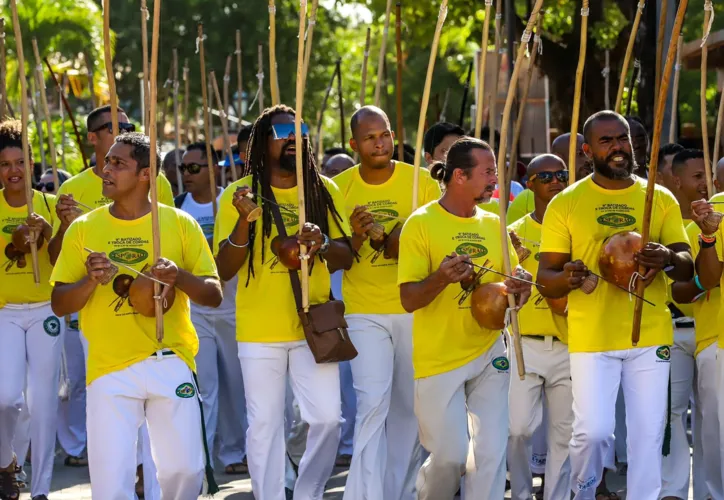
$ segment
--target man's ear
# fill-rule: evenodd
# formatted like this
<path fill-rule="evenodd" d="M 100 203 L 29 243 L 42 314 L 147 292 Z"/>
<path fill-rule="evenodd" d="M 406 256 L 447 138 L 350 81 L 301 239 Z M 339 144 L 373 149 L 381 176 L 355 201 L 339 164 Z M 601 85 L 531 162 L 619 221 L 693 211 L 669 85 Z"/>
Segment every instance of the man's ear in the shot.
<path fill-rule="evenodd" d="M 425 160 L 428 165 L 430 165 L 434 161 L 432 156 L 430 153 L 426 152 L 425 151 L 424 156 Z"/>
<path fill-rule="evenodd" d="M 582 150 L 584 154 L 585 154 L 587 158 L 592 159 L 592 152 L 589 145 L 587 143 L 583 143 L 582 146 Z"/>
<path fill-rule="evenodd" d="M 90 132 L 88 132 L 87 135 L 87 139 L 90 144 L 95 146 L 95 145 L 97 142 L 97 137 L 96 133 Z"/>
<path fill-rule="evenodd" d="M 142 168 L 139 173 L 139 180 L 145 181 L 149 181 L 150 183 L 150 169 L 151 168 L 147 167 L 146 168 Z"/>
<path fill-rule="evenodd" d="M 350 146 L 355 153 L 359 153 L 359 151 L 357 143 L 355 139 L 354 138 L 350 138 L 349 143 Z"/>

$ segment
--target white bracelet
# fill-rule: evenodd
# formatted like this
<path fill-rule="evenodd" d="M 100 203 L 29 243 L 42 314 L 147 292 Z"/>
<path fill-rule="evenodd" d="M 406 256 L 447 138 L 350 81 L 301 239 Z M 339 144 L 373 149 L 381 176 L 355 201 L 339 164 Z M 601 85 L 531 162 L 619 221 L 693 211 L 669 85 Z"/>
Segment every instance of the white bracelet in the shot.
<path fill-rule="evenodd" d="M 232 242 L 229 235 L 229 237 L 227 237 L 227 242 L 232 246 L 236 248 L 246 248 L 249 244 L 249 239 L 245 244 L 241 245 L 238 245 Z"/>

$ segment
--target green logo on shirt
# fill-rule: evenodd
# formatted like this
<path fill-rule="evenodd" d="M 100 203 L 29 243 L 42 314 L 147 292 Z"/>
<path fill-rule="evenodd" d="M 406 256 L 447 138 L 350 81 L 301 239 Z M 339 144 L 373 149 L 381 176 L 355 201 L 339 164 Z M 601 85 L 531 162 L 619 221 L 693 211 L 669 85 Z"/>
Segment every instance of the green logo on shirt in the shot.
<path fill-rule="evenodd" d="M 192 398 L 195 394 L 195 390 L 194 386 L 190 383 L 183 383 L 177 387 L 175 392 L 178 397 L 183 398 Z"/>
<path fill-rule="evenodd" d="M 538 261 L 540 260 L 540 253 L 536 253 L 534 257 L 535 260 Z"/>
<path fill-rule="evenodd" d="M 488 250 L 485 246 L 475 243 L 467 242 L 459 245 L 455 250 L 458 255 L 465 254 L 472 258 L 477 258 L 482 257 L 488 254 Z"/>
<path fill-rule="evenodd" d="M 500 371 L 508 371 L 510 366 L 509 360 L 506 357 L 502 356 L 494 359 L 492 362 L 493 367 Z"/>
<path fill-rule="evenodd" d="M 58 318 L 54 316 L 50 316 L 44 320 L 43 325 L 44 330 L 49 336 L 53 337 L 57 337 L 60 333 L 60 322 Z"/>
<path fill-rule="evenodd" d="M 71 320 L 69 324 L 69 328 L 73 330 L 78 330 L 79 328 L 79 324 L 78 320 Z"/>
<path fill-rule="evenodd" d="M 636 223 L 636 219 L 631 215 L 613 212 L 599 216 L 597 219 L 597 223 L 604 225 L 616 228 L 620 228 L 632 225 Z"/>
<path fill-rule="evenodd" d="M 656 356 L 660 359 L 664 361 L 670 361 L 671 354 L 670 347 L 668 346 L 662 346 L 656 349 Z"/>
<path fill-rule="evenodd" d="M 281 213 L 282 219 L 285 226 L 294 226 L 299 224 L 299 222 L 298 215 L 296 214 L 291 213 L 286 210 L 282 210 Z"/>
<path fill-rule="evenodd" d="M 114 261 L 126 264 L 135 264 L 146 260 L 149 253 L 142 249 L 134 248 L 121 248 L 111 251 L 109 254 L 109 258 Z"/>
<path fill-rule="evenodd" d="M 399 217 L 399 213 L 397 211 L 390 209 L 378 209 L 370 211 L 376 223 L 384 223 L 395 220 Z"/>
<path fill-rule="evenodd" d="M 12 234 L 15 229 L 16 229 L 17 225 L 18 224 L 9 224 L 11 225 L 7 225 L 2 228 L 2 232 L 8 234 Z"/>

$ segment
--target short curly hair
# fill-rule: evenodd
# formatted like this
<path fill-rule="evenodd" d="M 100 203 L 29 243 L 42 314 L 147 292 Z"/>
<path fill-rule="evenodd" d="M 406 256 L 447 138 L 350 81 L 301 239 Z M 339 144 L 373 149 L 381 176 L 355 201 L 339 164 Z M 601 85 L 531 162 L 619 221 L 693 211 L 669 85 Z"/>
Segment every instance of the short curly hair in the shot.
<path fill-rule="evenodd" d="M 150 138 L 142 133 L 134 132 L 117 135 L 114 142 L 128 145 L 132 147 L 131 158 L 137 162 L 137 172 L 145 168 L 149 168 L 150 162 L 151 149 Z M 156 156 L 157 176 L 162 167 L 158 146 L 156 146 L 156 151 L 154 152 Z"/>
<path fill-rule="evenodd" d="M 20 120 L 12 119 L 8 119 L 0 122 L 0 152 L 8 148 L 17 148 L 22 150 L 22 142 L 23 134 L 22 123 Z M 34 162 L 33 157 L 32 148 L 29 147 L 30 165 L 32 166 Z"/>

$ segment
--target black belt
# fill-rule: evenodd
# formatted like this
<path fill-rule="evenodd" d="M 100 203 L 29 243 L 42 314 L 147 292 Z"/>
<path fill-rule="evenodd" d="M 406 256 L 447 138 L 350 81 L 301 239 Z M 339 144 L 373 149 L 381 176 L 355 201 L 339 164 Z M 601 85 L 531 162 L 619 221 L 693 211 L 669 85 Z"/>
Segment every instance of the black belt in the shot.
<path fill-rule="evenodd" d="M 522 335 L 523 338 L 528 338 L 537 340 L 541 341 L 545 341 L 547 337 L 551 337 L 555 343 L 555 341 L 559 341 L 561 340 L 557 337 L 553 336 L 531 335 Z"/>
<path fill-rule="evenodd" d="M 161 357 L 166 356 L 176 355 L 176 353 L 174 351 L 170 350 L 162 350 L 160 354 Z M 158 351 L 156 351 L 149 356 L 150 358 L 157 357 L 158 355 Z"/>

